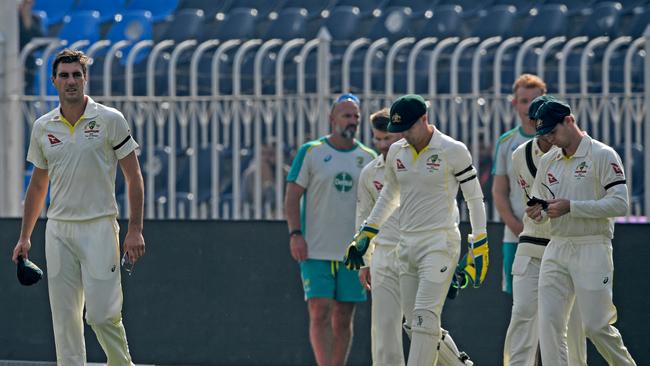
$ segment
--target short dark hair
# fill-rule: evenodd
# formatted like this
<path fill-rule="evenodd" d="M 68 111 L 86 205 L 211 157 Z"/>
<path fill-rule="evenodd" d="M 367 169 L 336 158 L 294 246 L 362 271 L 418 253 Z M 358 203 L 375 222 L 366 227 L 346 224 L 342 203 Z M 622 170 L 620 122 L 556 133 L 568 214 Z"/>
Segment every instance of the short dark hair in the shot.
<path fill-rule="evenodd" d="M 389 110 L 388 108 L 384 108 L 370 115 L 370 119 L 373 128 L 383 132 L 388 132 L 387 130 L 390 119 Z"/>
<path fill-rule="evenodd" d="M 83 75 L 87 77 L 87 66 L 89 59 L 82 51 L 77 50 L 73 50 L 66 48 L 58 53 L 55 58 L 52 67 L 52 76 L 56 77 L 57 70 L 59 63 L 79 63 L 82 68 Z"/>

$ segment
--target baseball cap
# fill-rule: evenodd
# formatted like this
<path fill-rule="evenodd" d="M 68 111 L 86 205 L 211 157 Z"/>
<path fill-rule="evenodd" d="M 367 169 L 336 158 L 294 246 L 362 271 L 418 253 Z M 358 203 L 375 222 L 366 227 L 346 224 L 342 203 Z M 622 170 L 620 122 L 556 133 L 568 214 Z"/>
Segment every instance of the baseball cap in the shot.
<path fill-rule="evenodd" d="M 41 279 L 43 275 L 43 271 L 35 264 L 29 260 L 20 256 L 18 258 L 17 273 L 17 277 L 20 283 L 25 286 L 29 286 L 35 284 Z"/>
<path fill-rule="evenodd" d="M 406 131 L 421 117 L 427 112 L 427 103 L 420 95 L 410 94 L 398 98 L 391 106 L 390 111 L 390 121 L 388 125 L 388 132 L 392 132 L 394 133 Z"/>
<path fill-rule="evenodd" d="M 536 135 L 540 136 L 547 134 L 553 130 L 557 124 L 562 123 L 565 117 L 571 114 L 571 108 L 566 102 L 555 99 L 547 101 L 540 106 L 536 114 Z"/>
<path fill-rule="evenodd" d="M 542 95 L 537 97 L 531 102 L 531 103 L 528 110 L 528 115 L 529 119 L 534 120 L 538 119 L 536 115 L 540 106 L 546 102 L 551 100 L 555 100 L 555 98 L 550 95 Z"/>

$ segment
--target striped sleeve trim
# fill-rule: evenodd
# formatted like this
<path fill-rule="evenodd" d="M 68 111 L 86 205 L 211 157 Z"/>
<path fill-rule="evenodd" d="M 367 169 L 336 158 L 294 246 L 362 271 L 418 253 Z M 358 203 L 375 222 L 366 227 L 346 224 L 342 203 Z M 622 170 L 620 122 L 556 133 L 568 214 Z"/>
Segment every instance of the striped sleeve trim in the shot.
<path fill-rule="evenodd" d="M 626 184 L 626 180 L 618 180 L 620 181 L 615 181 L 610 183 L 605 186 L 604 187 L 605 190 L 609 190 L 608 189 L 613 187 L 617 185 L 624 184 Z"/>
<path fill-rule="evenodd" d="M 453 174 L 457 177 L 461 176 L 461 175 L 470 171 L 475 168 L 471 165 L 469 166 L 460 172 L 455 174 Z"/>
<path fill-rule="evenodd" d="M 123 146 L 132 138 L 131 135 L 128 135 L 124 140 L 114 147 L 113 146 L 113 150 L 118 150 Z"/>
<path fill-rule="evenodd" d="M 465 183 L 474 179 L 477 178 L 477 175 L 475 174 L 467 178 L 460 181 L 458 182 L 461 184 Z"/>

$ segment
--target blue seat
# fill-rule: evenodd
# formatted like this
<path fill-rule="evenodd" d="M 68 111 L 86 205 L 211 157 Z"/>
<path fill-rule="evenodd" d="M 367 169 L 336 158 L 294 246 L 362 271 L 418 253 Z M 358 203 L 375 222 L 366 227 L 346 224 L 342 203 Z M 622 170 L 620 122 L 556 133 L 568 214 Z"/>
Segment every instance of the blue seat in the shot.
<path fill-rule="evenodd" d="M 336 6 L 331 12 L 329 16 L 322 25 L 327 28 L 334 42 L 339 41 L 348 41 L 357 38 L 361 16 L 361 9 L 355 6 Z"/>
<path fill-rule="evenodd" d="M 543 3 L 548 4 L 562 4 L 566 5 L 571 16 L 578 15 L 587 15 L 591 14 L 593 6 L 598 0 L 547 0 Z"/>
<path fill-rule="evenodd" d="M 192 9 L 202 9 L 204 12 L 207 19 L 214 18 L 216 14 L 221 13 L 227 10 L 232 0 L 212 0 L 208 1 L 204 0 L 181 0 L 178 6 L 178 10 L 187 8 Z"/>
<path fill-rule="evenodd" d="M 178 43 L 190 39 L 199 39 L 201 36 L 205 19 L 203 10 L 199 9 L 181 9 L 174 14 L 172 19 L 169 20 L 165 31 L 157 41 L 168 39 L 171 39 Z"/>
<path fill-rule="evenodd" d="M 171 16 L 178 7 L 179 3 L 179 0 L 131 0 L 127 6 L 127 10 L 147 10 L 151 11 L 153 21 L 158 22 L 162 21 Z"/>
<path fill-rule="evenodd" d="M 322 16 L 324 11 L 331 11 L 334 5 L 335 0 L 286 0 L 282 6 L 283 9 L 292 8 L 304 8 L 307 10 L 309 18 L 318 18 Z"/>
<path fill-rule="evenodd" d="M 516 7 L 511 5 L 496 5 L 485 9 L 481 9 L 478 13 L 478 18 L 476 26 L 470 31 L 470 35 L 484 39 L 495 36 L 507 37 L 513 34 L 513 27 L 517 12 Z"/>
<path fill-rule="evenodd" d="M 46 12 L 41 10 L 37 11 L 33 11 L 33 15 L 37 17 L 39 19 L 40 23 L 41 31 L 44 36 L 48 36 L 49 32 L 48 30 L 49 30 L 50 21 Z"/>
<path fill-rule="evenodd" d="M 459 5 L 463 9 L 463 13 L 466 18 L 470 18 L 475 17 L 480 10 L 484 9 L 490 5 L 492 1 L 488 0 L 441 0 L 436 3 L 436 6 L 451 5 Z"/>
<path fill-rule="evenodd" d="M 95 10 L 99 12 L 101 22 L 105 22 L 113 20 L 114 16 L 119 13 L 124 11 L 126 2 L 125 0 L 98 1 L 94 0 L 78 0 L 77 4 L 75 8 L 76 11 L 88 11 Z"/>
<path fill-rule="evenodd" d="M 432 11 L 432 16 L 426 20 L 417 33 L 417 38 L 434 37 L 441 39 L 463 35 L 463 29 L 462 8 L 457 5 L 444 5 L 435 7 Z"/>
<path fill-rule="evenodd" d="M 287 40 L 304 37 L 306 30 L 308 15 L 307 9 L 301 8 L 286 8 L 281 10 L 277 17 L 270 25 L 264 34 L 260 34 L 260 38 L 267 39 L 278 38 L 283 40 Z"/>
<path fill-rule="evenodd" d="M 44 11 L 47 15 L 50 24 L 56 24 L 61 22 L 66 14 L 67 14 L 72 10 L 76 0 L 40 0 L 35 2 L 33 7 L 33 11 Z"/>
<path fill-rule="evenodd" d="M 95 11 L 78 11 L 65 16 L 63 20 L 63 24 L 59 31 L 58 36 L 60 39 L 67 40 L 69 45 L 79 40 L 88 40 L 92 44 L 100 39 L 100 26 L 101 22 L 99 12 Z"/>
<path fill-rule="evenodd" d="M 129 40 L 134 44 L 142 40 L 152 39 L 152 29 L 153 29 L 151 12 L 147 10 L 131 10 L 117 15 L 114 22 L 109 29 L 106 38 L 113 43 L 123 40 Z M 128 46 L 122 49 L 122 52 L 126 58 L 132 46 Z M 145 54 L 141 54 L 136 60 L 140 60 Z"/>
<path fill-rule="evenodd" d="M 256 10 L 261 20 L 265 19 L 269 17 L 270 13 L 275 12 L 282 8 L 283 4 L 285 0 L 267 0 L 263 1 L 257 0 L 234 0 L 230 5 L 228 12 L 233 9 L 238 8 L 252 8 Z"/>
<path fill-rule="evenodd" d="M 559 36 L 566 34 L 568 18 L 568 8 L 562 4 L 545 4 L 540 7 L 528 17 L 522 29 L 523 29 L 522 36 L 526 39 L 538 36 L 544 36 L 548 38 Z"/>
<path fill-rule="evenodd" d="M 337 0 L 335 7 L 344 6 L 351 6 L 359 8 L 362 17 L 366 17 L 373 16 L 373 14 L 376 10 L 385 8 L 385 4 L 387 3 L 387 0 Z"/>
<path fill-rule="evenodd" d="M 634 10 L 631 22 L 629 26 L 626 30 L 624 34 L 632 37 L 637 38 L 642 36 L 646 28 L 650 23 L 650 5 L 645 7 L 639 7 Z"/>
<path fill-rule="evenodd" d="M 394 41 L 406 37 L 412 36 L 414 33 L 411 20 L 412 12 L 409 7 L 394 7 L 390 8 L 385 8 L 379 17 L 376 17 L 372 23 L 366 36 L 371 39 L 375 40 L 386 36 L 389 40 Z"/>
<path fill-rule="evenodd" d="M 424 16 L 425 12 L 433 10 L 434 1 L 428 0 L 388 0 L 384 5 L 383 3 L 384 8 L 399 7 L 409 7 L 411 10 L 413 15 L 417 17 Z"/>
<path fill-rule="evenodd" d="M 616 2 L 602 2 L 594 5 L 593 11 L 586 19 L 582 27 L 574 36 L 587 36 L 591 38 L 602 36 L 607 36 L 614 37 L 618 36 L 619 30 L 619 20 L 622 7 L 620 3 Z"/>

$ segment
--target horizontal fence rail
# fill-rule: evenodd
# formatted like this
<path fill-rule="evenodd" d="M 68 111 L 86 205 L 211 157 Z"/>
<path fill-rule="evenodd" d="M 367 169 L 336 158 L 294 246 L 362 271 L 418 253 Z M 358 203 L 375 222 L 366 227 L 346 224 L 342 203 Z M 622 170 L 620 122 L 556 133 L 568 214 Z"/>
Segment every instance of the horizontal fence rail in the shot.
<path fill-rule="evenodd" d="M 354 91 L 361 99 L 362 117 L 359 138 L 370 146 L 371 140 L 368 116 L 404 93 L 420 93 L 430 102 L 429 119 L 442 131 L 468 144 L 488 197 L 492 152 L 499 136 L 519 123 L 512 105 L 511 84 L 524 71 L 545 77 L 551 93 L 568 100 L 580 126 L 592 136 L 616 148 L 624 161 L 631 198 L 630 219 L 647 215 L 645 169 L 648 161 L 647 100 L 644 80 L 645 38 L 530 38 L 513 37 L 424 39 L 405 38 L 397 41 L 360 39 L 343 44 L 332 40 L 324 29 L 315 40 L 231 40 L 138 42 L 79 42 L 75 45 L 93 55 L 87 92 L 98 101 L 121 110 L 132 126 L 134 138 L 139 142 L 146 190 L 145 210 L 147 218 L 232 219 L 284 219 L 284 181 L 293 156 L 302 143 L 329 132 L 328 111 L 337 94 Z M 38 82 L 20 98 L 26 132 L 36 118 L 59 104 L 54 91 L 48 87 L 52 55 L 68 43 L 58 39 L 35 39 L 24 48 L 20 57 L 24 64 L 30 53 L 37 57 L 38 68 L 31 71 Z M 118 176 L 117 195 L 123 215 L 127 215 L 124 181 Z M 489 198 L 491 218 L 498 217 Z"/>

